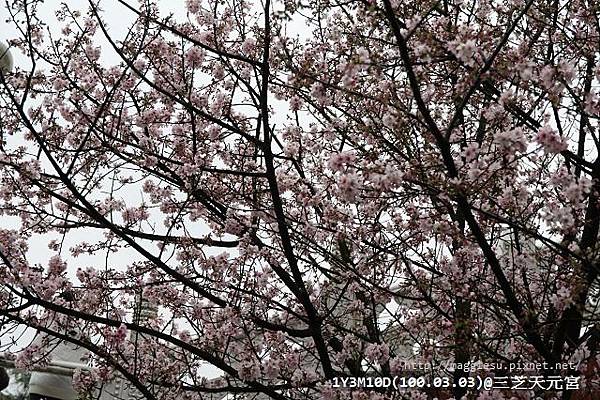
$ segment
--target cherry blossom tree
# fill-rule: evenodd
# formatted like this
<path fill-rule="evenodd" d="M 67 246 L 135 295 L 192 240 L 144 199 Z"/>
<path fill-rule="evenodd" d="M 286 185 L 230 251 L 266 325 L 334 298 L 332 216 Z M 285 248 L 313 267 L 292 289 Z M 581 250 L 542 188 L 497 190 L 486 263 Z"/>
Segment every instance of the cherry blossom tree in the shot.
<path fill-rule="evenodd" d="M 518 398 L 589 398 L 599 387 L 598 234 L 600 223 L 600 159 L 598 154 L 600 5 L 595 1 L 331 0 L 300 1 L 186 0 L 185 17 L 165 14 L 153 1 L 89 1 L 85 10 L 57 6 L 55 27 L 39 15 L 40 0 L 19 0 L 6 4 L 19 35 L 9 42 L 17 67 L 0 76 L 2 146 L 0 151 L 1 207 L 5 219 L 17 223 L 0 231 L 0 296 L 4 338 L 23 325 L 37 329 L 45 339 L 14 354 L 19 367 L 47 363 L 51 347 L 64 340 L 88 349 L 93 372 L 76 371 L 75 382 L 80 391 L 121 375 L 146 399 L 200 399 L 208 396 L 283 399 Z M 470 376 L 508 375 L 505 371 L 443 367 L 476 363 L 546 363 L 539 375 L 578 378 L 578 392 L 564 387 L 480 391 L 462 383 Z M 337 388 L 335 378 L 420 376 L 445 378 L 434 388 Z M 119 12 L 135 17 L 124 35 L 115 35 L 110 14 Z M 140 299 L 159 312 L 140 319 Z M 203 375 L 208 365 L 219 369 L 221 378 L 208 380 Z M 34 252 L 49 254 L 44 264 L 30 261 Z M 555 367 L 570 361 L 575 368 Z M 42 238 L 48 248 L 36 248 Z"/>

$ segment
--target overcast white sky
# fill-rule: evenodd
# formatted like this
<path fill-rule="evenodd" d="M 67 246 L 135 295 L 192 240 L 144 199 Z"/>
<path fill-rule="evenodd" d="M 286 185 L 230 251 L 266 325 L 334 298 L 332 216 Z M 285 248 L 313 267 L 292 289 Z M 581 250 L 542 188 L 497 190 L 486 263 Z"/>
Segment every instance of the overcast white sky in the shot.
<path fill-rule="evenodd" d="M 120 39 L 125 36 L 129 27 L 135 18 L 135 14 L 130 11 L 115 0 L 106 0 L 101 3 L 104 18 L 113 38 Z M 59 37 L 62 23 L 58 22 L 55 13 L 61 6 L 62 0 L 45 0 L 38 11 L 38 14 L 54 37 Z M 47 244 L 52 237 L 45 235 L 34 237 L 30 242 L 30 249 L 28 257 L 30 263 L 46 265 L 50 253 L 47 248 Z M 0 8 L 0 40 L 5 42 L 19 36 L 14 24 L 4 22 L 11 17 L 7 7 L 4 3 Z M 186 18 L 185 4 L 184 0 L 159 1 L 162 15 L 174 14 L 176 18 L 180 20 Z M 97 35 L 96 43 L 102 48 L 102 57 L 105 64 L 117 64 L 121 61 L 108 42 L 101 35 Z M 77 258 L 75 265 L 71 265 L 69 269 L 73 277 L 76 266 L 85 267 L 88 261 L 89 265 L 98 264 L 100 256 L 87 256 L 85 254 Z M 124 265 L 132 260 L 131 256 L 137 253 L 124 250 L 113 256 L 112 266 Z M 29 63 L 28 59 L 18 51 L 12 51 L 16 66 L 26 68 Z M 70 8 L 85 11 L 88 6 L 87 0 L 73 0 L 68 2 Z M 17 227 L 18 219 L 2 217 L 0 223 L 3 227 Z M 90 231 L 90 236 L 85 235 L 90 243 L 96 238 L 102 239 L 101 231 Z M 140 191 L 133 190 L 126 196 L 137 196 L 135 199 L 131 198 L 125 199 L 139 202 Z M 19 145 L 27 143 L 14 136 L 10 140 L 17 141 Z M 67 250 L 75 243 L 66 242 L 63 248 Z M 131 5 L 137 4 L 136 0 L 130 0 Z M 198 234 L 206 233 L 203 228 Z"/>
<path fill-rule="evenodd" d="M 105 21 L 114 37 L 118 39 L 123 38 L 127 32 L 127 30 L 134 18 L 134 14 L 129 10 L 115 0 L 107 0 L 102 2 L 101 6 L 104 12 Z M 46 0 L 39 6 L 38 15 L 44 22 L 52 34 L 58 37 L 60 33 L 60 25 L 57 21 L 55 11 L 59 9 L 64 0 Z M 0 5 L 0 40 L 6 41 L 19 36 L 13 23 L 8 23 L 4 22 L 11 17 L 6 5 Z M 167 1 L 158 1 L 161 7 L 161 11 L 166 15 L 173 13 L 176 17 L 181 17 L 185 16 L 185 4 L 184 0 L 169 0 Z M 77 9 L 85 11 L 89 5 L 88 1 L 84 0 L 71 0 L 67 2 L 72 10 Z M 106 42 L 106 46 L 102 46 L 103 50 L 103 57 L 110 57 L 106 61 L 118 63 L 118 58 L 116 54 L 109 52 L 110 46 Z M 15 60 L 15 65 L 20 65 L 27 64 L 27 60 L 20 54 L 13 53 Z M 131 4 L 135 5 L 138 2 L 131 0 Z M 111 56 L 115 58 L 110 59 Z"/>

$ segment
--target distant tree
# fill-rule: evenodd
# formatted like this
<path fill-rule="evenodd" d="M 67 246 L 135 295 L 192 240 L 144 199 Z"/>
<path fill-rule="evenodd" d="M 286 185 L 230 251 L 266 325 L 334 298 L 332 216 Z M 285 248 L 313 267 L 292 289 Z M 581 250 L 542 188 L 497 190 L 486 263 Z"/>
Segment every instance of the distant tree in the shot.
<path fill-rule="evenodd" d="M 1 42 L 0 43 L 0 72 L 2 72 L 7 73 L 11 71 L 13 67 L 13 63 L 12 54 L 11 54 L 7 45 Z"/>
<path fill-rule="evenodd" d="M 10 378 L 5 368 L 1 367 L 0 368 L 0 390 L 2 390 L 6 388 L 9 384 L 10 382 Z"/>
<path fill-rule="evenodd" d="M 0 395 L 0 400 L 25 400 L 27 397 L 27 389 L 29 378 L 29 373 L 21 371 L 13 370 L 8 370 L 11 380 L 11 384 L 9 389 L 3 391 Z"/>
<path fill-rule="evenodd" d="M 600 179 L 599 96 L 600 3 L 596 1 L 332 0 L 299 1 L 187 0 L 185 17 L 161 15 L 158 1 L 89 1 L 89 10 L 80 13 L 65 3 L 56 10 L 59 27 L 40 16 L 41 0 L 18 0 L 7 6 L 20 36 L 9 40 L 19 67 L 0 77 L 0 118 L 4 141 L 0 151 L 0 210 L 17 227 L 0 229 L 0 313 L 6 326 L 25 324 L 48 336 L 42 347 L 28 347 L 16 356 L 19 368 L 47 362 L 47 352 L 61 339 L 88 348 L 95 371 L 74 375 L 80 389 L 120 376 L 131 382 L 145 399 L 196 399 L 214 397 L 293 399 L 434 398 L 572 398 L 564 377 L 573 376 L 581 398 L 598 392 Z M 547 363 L 539 376 L 559 376 L 560 386 L 479 392 L 463 369 L 444 369 L 444 362 Z M 332 388 L 334 377 L 396 376 L 423 376 L 439 389 Z M 123 36 L 118 36 L 110 25 L 115 12 L 136 17 Z M 140 296 L 159 311 L 145 320 L 137 317 L 135 296 Z M 434 372 L 403 370 L 406 361 L 428 365 Z M 207 364 L 221 370 L 222 378 L 208 381 L 204 377 Z M 43 265 L 30 262 L 29 253 L 50 251 Z M 570 370 L 556 365 L 567 361 L 578 365 Z M 471 375 L 485 378 L 489 371 L 479 370 Z M 37 248 L 42 237 L 49 250 Z"/>

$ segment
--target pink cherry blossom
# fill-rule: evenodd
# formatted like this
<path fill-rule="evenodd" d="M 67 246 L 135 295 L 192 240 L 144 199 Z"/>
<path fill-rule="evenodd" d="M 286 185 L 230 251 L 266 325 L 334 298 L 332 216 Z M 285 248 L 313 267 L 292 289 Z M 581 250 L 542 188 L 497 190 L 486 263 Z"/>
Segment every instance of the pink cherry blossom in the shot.
<path fill-rule="evenodd" d="M 546 152 L 553 153 L 558 153 L 567 149 L 568 145 L 566 139 L 558 135 L 557 131 L 556 131 L 547 125 L 538 130 L 535 140 L 539 143 Z"/>
<path fill-rule="evenodd" d="M 337 172 L 342 170 L 344 166 L 352 164 L 356 159 L 356 154 L 352 151 L 346 151 L 348 152 L 337 153 L 330 156 L 328 163 L 328 167 L 332 170 Z"/>

